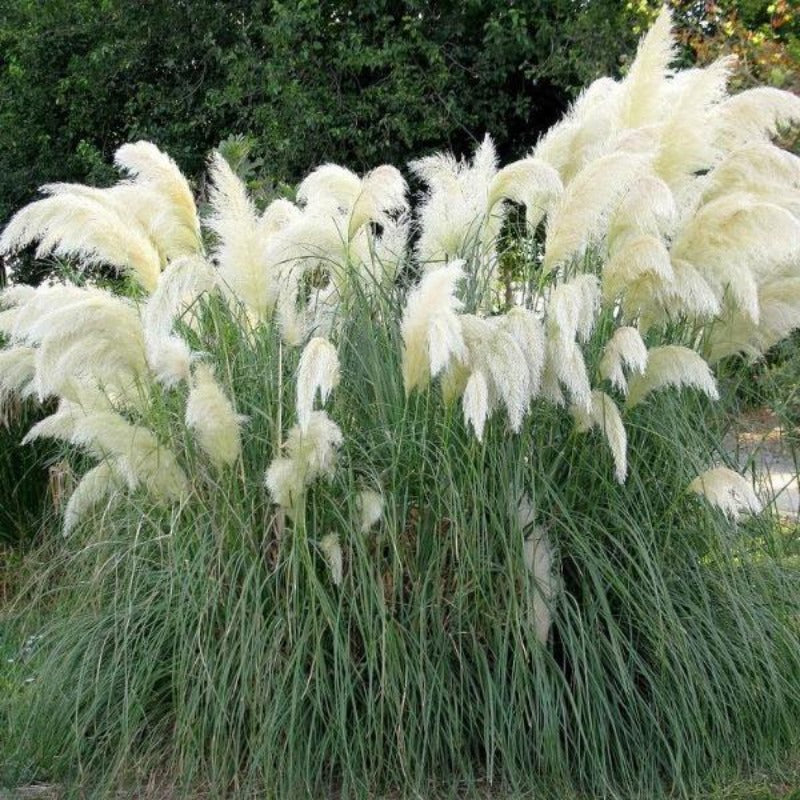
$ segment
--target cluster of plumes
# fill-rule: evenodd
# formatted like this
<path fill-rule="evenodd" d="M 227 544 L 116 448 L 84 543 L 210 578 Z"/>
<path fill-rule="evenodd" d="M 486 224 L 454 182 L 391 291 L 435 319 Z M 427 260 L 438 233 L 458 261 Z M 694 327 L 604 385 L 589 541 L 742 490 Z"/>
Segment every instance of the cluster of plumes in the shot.
<path fill-rule="evenodd" d="M 624 414 L 662 387 L 692 387 L 714 398 L 717 390 L 708 364 L 731 352 L 759 353 L 800 325 L 800 160 L 770 141 L 780 126 L 800 119 L 800 98 L 772 89 L 754 89 L 729 97 L 726 85 L 731 63 L 723 59 L 707 68 L 674 71 L 669 12 L 663 10 L 624 79 L 595 81 L 527 157 L 501 168 L 488 136 L 469 162 L 434 154 L 409 165 L 427 187 L 414 221 L 418 235 L 412 249 L 407 184 L 396 168 L 382 165 L 362 177 L 331 163 L 314 170 L 298 187 L 295 203 L 279 198 L 259 212 L 239 177 L 218 153 L 210 158 L 209 207 L 204 230 L 188 183 L 172 160 L 146 141 L 123 146 L 115 157 L 125 178 L 106 190 L 64 183 L 43 187 L 45 196 L 19 211 L 0 236 L 0 252 L 10 253 L 37 242 L 37 253 L 115 267 L 139 287 L 133 301 L 90 286 L 13 287 L 1 296 L 0 328 L 7 345 L 0 355 L 0 401 L 12 394 L 59 399 L 57 418 L 84 413 L 80 437 L 54 423 L 56 435 L 108 457 L 76 495 L 75 508 L 88 508 L 112 483 L 146 488 L 151 482 L 124 423 L 137 430 L 154 388 L 186 391 L 185 424 L 213 470 L 225 470 L 240 458 L 242 419 L 234 409 L 233 394 L 181 333 L 197 324 L 198 298 L 215 292 L 228 304 L 249 335 L 275 325 L 287 346 L 306 346 L 297 376 L 297 423 L 267 473 L 272 500 L 294 515 L 312 480 L 330 474 L 343 434 L 325 412 L 313 408 L 318 393 L 323 404 L 338 380 L 337 337 L 351 300 L 395 294 L 402 265 L 414 264 L 421 278 L 408 294 L 401 322 L 404 382 L 409 394 L 438 380 L 446 403 L 461 403 L 465 424 L 483 441 L 491 416 L 503 414 L 512 432 L 521 432 L 534 402 L 550 402 L 569 410 L 579 431 L 600 430 L 612 451 L 616 479 L 623 482 L 628 470 Z M 538 293 L 501 314 L 496 313 L 498 240 L 512 203 L 524 206 L 528 236 L 542 240 Z M 95 418 L 98 395 L 121 420 L 117 445 L 99 448 L 85 431 Z M 646 348 L 649 331 L 676 329 L 683 321 L 687 339 Z M 152 431 L 135 437 L 160 452 L 169 446 Z M 587 342 L 604 346 L 597 368 L 587 365 Z"/>

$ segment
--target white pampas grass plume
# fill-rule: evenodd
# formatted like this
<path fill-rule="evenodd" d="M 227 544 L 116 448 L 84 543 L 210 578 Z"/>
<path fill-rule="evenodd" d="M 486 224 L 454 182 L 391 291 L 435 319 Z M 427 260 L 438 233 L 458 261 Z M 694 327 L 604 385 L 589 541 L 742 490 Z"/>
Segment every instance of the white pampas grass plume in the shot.
<path fill-rule="evenodd" d="M 552 291 L 546 305 L 548 335 L 567 343 L 577 337 L 584 342 L 588 340 L 593 329 L 600 303 L 599 281 L 595 275 L 583 274 L 557 285 Z"/>
<path fill-rule="evenodd" d="M 304 204 L 309 208 L 317 208 L 326 213 L 342 215 L 350 213 L 362 189 L 361 179 L 350 170 L 335 164 L 328 163 L 313 170 L 300 184 L 297 189 L 296 195 L 298 202 Z"/>
<path fill-rule="evenodd" d="M 211 157 L 209 173 L 212 182 L 209 198 L 212 211 L 207 220 L 208 227 L 216 234 L 217 239 L 212 252 L 218 268 L 220 281 L 223 288 L 246 306 L 259 322 L 268 318 L 276 299 L 276 290 L 274 286 L 275 270 L 269 270 L 263 251 L 262 224 L 243 184 L 220 153 L 216 152 Z"/>
<path fill-rule="evenodd" d="M 690 484 L 687 491 L 703 496 L 708 502 L 722 510 L 726 515 L 735 520 L 747 513 L 756 514 L 762 510 L 762 505 L 749 482 L 736 472 L 724 467 L 717 467 L 708 470 L 697 476 Z"/>
<path fill-rule="evenodd" d="M 340 428 L 328 417 L 325 411 L 313 411 L 310 415 L 306 431 L 302 431 L 299 426 L 294 426 L 289 433 L 286 446 L 289 457 L 276 457 L 267 470 L 265 482 L 274 502 L 283 507 L 292 515 L 296 510 L 298 502 L 309 485 L 320 476 L 330 477 L 333 473 L 337 448 L 341 445 L 343 438 Z"/>
<path fill-rule="evenodd" d="M 348 225 L 348 239 L 352 239 L 359 230 L 369 221 L 382 222 L 388 212 L 404 212 L 409 207 L 406 197 L 407 185 L 399 170 L 389 165 L 382 165 L 369 172 L 361 181 L 360 191 L 353 204 Z"/>
<path fill-rule="evenodd" d="M 339 362 L 335 347 L 327 340 L 321 337 L 313 337 L 304 349 L 299 362 L 297 374 L 297 411 L 298 421 L 301 431 L 306 433 L 313 408 L 315 397 L 319 392 L 320 402 L 324 405 L 330 393 L 338 384 L 340 379 Z"/>
<path fill-rule="evenodd" d="M 84 413 L 79 405 L 62 398 L 56 411 L 33 425 L 22 440 L 22 444 L 27 444 L 37 440 L 49 438 L 67 442 L 71 440 L 78 420 Z"/>
<path fill-rule="evenodd" d="M 638 46 L 637 53 L 628 73 L 622 83 L 621 126 L 633 128 L 658 121 L 659 105 L 661 89 L 667 78 L 671 76 L 669 66 L 674 58 L 676 46 L 671 31 L 672 20 L 669 8 L 665 3 L 655 22 Z"/>
<path fill-rule="evenodd" d="M 726 100 L 719 105 L 720 139 L 727 150 L 755 141 L 764 140 L 776 135 L 781 128 L 800 121 L 800 97 L 790 92 L 770 87 L 758 87 L 746 90 Z"/>
<path fill-rule="evenodd" d="M 620 390 L 623 394 L 627 394 L 628 388 L 624 372 L 624 368 L 635 373 L 642 374 L 646 368 L 648 356 L 647 348 L 638 330 L 628 326 L 624 326 L 617 329 L 606 344 L 599 366 L 599 371 L 602 378 L 609 380 L 614 387 Z"/>
<path fill-rule="evenodd" d="M 474 370 L 469 378 L 463 393 L 462 401 L 465 424 L 472 426 L 478 441 L 482 441 L 485 423 L 489 413 L 489 389 L 486 375 L 480 370 Z"/>
<path fill-rule="evenodd" d="M 721 58 L 703 69 L 685 70 L 677 73 L 668 85 L 668 95 L 663 100 L 669 107 L 669 115 L 660 129 L 658 150 L 653 165 L 654 172 L 672 186 L 678 186 L 694 177 L 695 173 L 708 169 L 718 158 L 718 149 L 715 139 L 716 104 L 726 96 L 726 85 L 736 61 L 735 57 Z"/>
<path fill-rule="evenodd" d="M 404 343 L 403 362 L 404 383 L 407 393 L 424 386 L 446 368 L 452 359 L 466 360 L 467 353 L 457 312 L 463 307 L 455 295 L 456 287 L 464 275 L 461 261 L 426 272 L 418 286 L 410 293 L 404 312 L 401 329 Z"/>
<path fill-rule="evenodd" d="M 343 579 L 343 552 L 337 534 L 326 534 L 320 542 L 320 547 L 328 565 L 334 585 L 340 586 Z"/>
<path fill-rule="evenodd" d="M 572 412 L 577 424 L 577 429 L 581 432 L 586 432 L 595 427 L 599 428 L 605 435 L 613 456 L 615 467 L 615 477 L 618 483 L 623 484 L 627 474 L 627 436 L 621 416 L 616 404 L 608 395 L 598 389 L 591 392 L 591 404 L 588 411 L 580 407 L 573 407 Z"/>
<path fill-rule="evenodd" d="M 113 461 L 109 460 L 101 463 L 86 473 L 71 494 L 66 506 L 64 513 L 62 535 L 67 537 L 86 514 L 103 500 L 107 500 L 114 494 L 118 487 L 119 479 Z"/>
<path fill-rule="evenodd" d="M 616 128 L 621 88 L 618 81 L 605 77 L 597 80 L 583 90 L 562 120 L 548 130 L 535 147 L 532 157 L 547 163 L 557 170 L 564 182 L 569 182 L 588 160 L 602 153 L 607 141 Z"/>
<path fill-rule="evenodd" d="M 412 161 L 408 167 L 429 186 L 429 190 L 419 208 L 420 237 L 415 247 L 421 264 L 443 263 L 452 258 L 466 257 L 478 247 L 491 243 L 499 233 L 503 215 L 489 215 L 489 187 L 496 174 L 497 155 L 491 139 L 488 135 L 476 151 L 471 162 L 458 161 L 449 154 L 439 154 Z"/>
<path fill-rule="evenodd" d="M 800 161 L 799 157 L 768 142 L 755 142 L 737 149 L 729 154 L 708 174 L 702 197 L 703 202 L 707 203 L 730 192 L 745 192 L 781 206 L 784 198 L 800 189 Z"/>
<path fill-rule="evenodd" d="M 734 192 L 714 200 L 700 208 L 695 216 L 683 227 L 673 243 L 672 252 L 673 258 L 688 261 L 696 267 L 721 300 L 726 290 L 738 307 L 757 323 L 759 316 L 757 278 L 796 256 L 800 246 L 800 221 L 788 211 L 778 205 L 761 201 L 746 193 Z"/>
<path fill-rule="evenodd" d="M 5 288 L 0 291 L 0 308 L 7 309 L 24 304 L 33 298 L 36 293 L 36 288 L 23 284 L 17 284 Z"/>
<path fill-rule="evenodd" d="M 603 266 L 602 279 L 603 298 L 608 302 L 612 302 L 619 297 L 627 298 L 626 310 L 635 311 L 633 299 L 642 294 L 636 290 L 641 283 L 647 286 L 668 286 L 674 278 L 669 252 L 661 239 L 647 234 L 628 238 Z"/>
<path fill-rule="evenodd" d="M 194 243 L 193 247 L 185 249 L 183 253 L 202 252 L 200 224 L 192 192 L 188 182 L 174 161 L 150 142 L 141 141 L 124 145 L 115 152 L 115 164 L 132 176 L 135 184 L 152 190 L 160 196 L 167 211 L 160 212 L 170 214 L 186 232 L 185 238 Z"/>
<path fill-rule="evenodd" d="M 258 221 L 259 231 L 263 239 L 265 239 L 278 232 L 292 223 L 296 222 L 302 215 L 300 209 L 291 202 L 283 198 L 277 198 L 270 203 L 263 211 Z"/>
<path fill-rule="evenodd" d="M 680 388 L 686 386 L 698 389 L 715 401 L 719 397 L 715 380 L 707 363 L 698 353 L 688 348 L 676 345 L 669 345 L 649 349 L 647 365 L 644 374 L 635 376 L 630 380 L 627 405 L 631 407 L 641 403 L 650 392 L 670 386 Z"/>
<path fill-rule="evenodd" d="M 542 394 L 545 399 L 559 406 L 564 405 L 564 399 L 560 386 L 566 387 L 573 405 L 589 410 L 591 400 L 591 387 L 583 353 L 575 340 L 564 340 L 550 337 L 547 341 L 547 353 L 542 382 Z"/>
<path fill-rule="evenodd" d="M 105 204 L 89 197 L 69 194 L 57 194 L 29 204 L 14 215 L 0 237 L 0 252 L 15 252 L 39 239 L 35 257 L 42 258 L 50 254 L 67 258 L 78 257 L 82 265 L 107 264 L 132 277 L 149 293 L 155 289 L 161 269 L 161 260 L 158 251 L 141 226 L 123 218 Z"/>
<path fill-rule="evenodd" d="M 548 219 L 545 254 L 543 264 L 544 269 L 548 271 L 572 259 L 581 257 L 590 245 L 601 238 L 607 218 L 617 205 L 623 195 L 644 172 L 646 165 L 645 157 L 623 152 L 615 152 L 596 159 L 583 168 L 567 186 L 561 198 Z"/>
<path fill-rule="evenodd" d="M 673 257 L 671 261 L 673 270 L 673 281 L 660 289 L 657 299 L 668 313 L 676 315 L 684 314 L 702 319 L 711 319 L 717 316 L 721 310 L 721 304 L 719 299 L 709 283 L 691 263 L 682 259 Z"/>
<path fill-rule="evenodd" d="M 514 162 L 499 170 L 492 180 L 488 188 L 487 210 L 490 214 L 495 205 L 505 199 L 525 205 L 526 211 L 526 221 L 530 229 L 534 229 L 563 192 L 563 184 L 557 171 L 544 161 L 531 157 Z"/>
<path fill-rule="evenodd" d="M 375 490 L 366 489 L 359 492 L 356 499 L 356 505 L 359 513 L 360 521 L 360 531 L 366 532 L 379 522 L 383 514 L 384 504 L 383 496 Z"/>
<path fill-rule="evenodd" d="M 517 307 L 511 309 L 503 316 L 498 318 L 500 328 L 510 335 L 521 351 L 527 365 L 529 379 L 528 383 L 529 395 L 531 399 L 539 393 L 546 355 L 546 342 L 544 328 L 538 317 L 533 311 Z"/>
<path fill-rule="evenodd" d="M 72 443 L 85 448 L 99 459 L 113 458 L 120 469 L 124 469 L 126 478 L 131 488 L 141 485 L 155 498 L 162 501 L 180 500 L 188 493 L 189 483 L 173 452 L 159 442 L 152 431 L 142 426 L 133 425 L 115 411 L 94 411 L 77 417 L 71 439 Z"/>
<path fill-rule="evenodd" d="M 546 531 L 543 527 L 534 524 L 535 514 L 530 498 L 526 495 L 521 500 L 517 514 L 520 527 L 524 533 L 530 529 L 523 541 L 523 559 L 525 566 L 533 578 L 535 586 L 531 611 L 538 641 L 543 644 L 547 643 L 552 622 L 552 608 L 555 598 L 558 583 L 554 571 L 554 552 Z"/>
<path fill-rule="evenodd" d="M 35 366 L 34 362 L 35 348 L 19 346 L 0 350 L 0 409 L 8 397 L 17 393 L 23 397 L 30 393 L 27 390 L 35 374 Z"/>
<path fill-rule="evenodd" d="M 240 425 L 243 419 L 236 414 L 234 407 L 214 377 L 212 369 L 204 364 L 198 364 L 194 369 L 193 384 L 188 396 L 185 413 L 185 422 L 195 435 L 199 444 L 217 468 L 234 464 L 241 453 Z"/>

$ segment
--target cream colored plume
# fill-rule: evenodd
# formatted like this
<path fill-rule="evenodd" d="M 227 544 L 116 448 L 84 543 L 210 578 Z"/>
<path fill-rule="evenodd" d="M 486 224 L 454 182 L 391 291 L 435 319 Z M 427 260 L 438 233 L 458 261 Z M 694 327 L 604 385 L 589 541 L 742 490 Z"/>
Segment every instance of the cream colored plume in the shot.
<path fill-rule="evenodd" d="M 499 170 L 490 183 L 488 189 L 487 212 L 491 213 L 495 205 L 503 200 L 509 200 L 526 206 L 526 222 L 532 231 L 563 193 L 563 184 L 557 171 L 544 161 L 531 157 L 514 162 Z"/>
<path fill-rule="evenodd" d="M 147 361 L 157 380 L 168 388 L 189 380 L 192 355 L 188 344 L 181 338 L 172 334 L 175 321 L 187 313 L 203 294 L 212 292 L 217 283 L 212 267 L 204 258 L 196 257 L 179 258 L 169 264 L 161 276 L 158 286 L 146 303 L 141 312 L 145 338 Z"/>
<path fill-rule="evenodd" d="M 594 327 L 600 303 L 599 283 L 596 276 L 589 274 L 581 274 L 567 281 L 557 284 L 549 296 L 546 308 L 548 336 L 566 343 L 578 337 L 581 341 L 588 341 Z"/>
<path fill-rule="evenodd" d="M 627 436 L 618 407 L 611 397 L 598 389 L 591 392 L 591 402 L 589 410 L 576 406 L 571 409 L 577 424 L 577 429 L 581 432 L 586 432 L 596 427 L 604 433 L 612 453 L 615 465 L 615 477 L 618 483 L 623 484 L 627 474 Z"/>
<path fill-rule="evenodd" d="M 29 204 L 14 215 L 0 237 L 0 252 L 15 252 L 38 240 L 36 258 L 52 255 L 68 258 L 78 257 L 83 267 L 98 264 L 107 264 L 132 277 L 149 293 L 155 289 L 161 269 L 161 260 L 158 251 L 142 227 L 123 218 L 105 204 L 89 197 L 66 194 L 57 194 Z"/>
<path fill-rule="evenodd" d="M 326 338 L 314 337 L 308 343 L 304 349 L 299 362 L 297 373 L 297 409 L 298 423 L 302 432 L 306 434 L 313 409 L 315 398 L 319 393 L 320 403 L 324 405 L 332 390 L 338 385 L 340 378 L 338 355 L 334 346 Z"/>
<path fill-rule="evenodd" d="M 626 193 L 610 218 L 607 237 L 609 253 L 618 252 L 630 239 L 645 235 L 658 238 L 671 231 L 678 216 L 678 211 L 674 194 L 665 182 L 653 174 L 644 174 Z"/>
<path fill-rule="evenodd" d="M 430 187 L 418 211 L 421 233 L 416 248 L 419 261 L 427 266 L 444 263 L 453 258 L 468 258 L 477 252 L 479 262 L 484 258 L 499 233 L 502 220 L 502 214 L 489 215 L 489 191 L 497 171 L 497 156 L 491 139 L 488 135 L 475 152 L 471 162 L 458 161 L 449 154 L 439 154 L 412 161 L 408 167 Z"/>
<path fill-rule="evenodd" d="M 150 185 L 128 179 L 108 188 L 98 188 L 78 184 L 62 183 L 48 184 L 40 188 L 42 193 L 50 195 L 66 195 L 75 198 L 86 198 L 99 203 L 125 221 L 141 228 L 158 251 L 162 264 L 174 258 L 189 256 L 203 252 L 196 217 L 188 222 L 182 215 L 180 209 L 172 205 L 170 200 Z"/>
<path fill-rule="evenodd" d="M 800 190 L 800 158 L 768 142 L 754 142 L 731 152 L 708 174 L 703 191 L 702 199 L 705 204 L 731 192 L 743 192 L 787 208 L 785 201 L 794 199 L 797 204 L 797 194 Z"/>
<path fill-rule="evenodd" d="M 720 132 L 720 141 L 726 149 L 730 150 L 754 141 L 762 141 L 776 135 L 781 128 L 800 122 L 800 97 L 790 92 L 770 87 L 758 87 L 746 90 L 724 101 L 719 108 Z"/>
<path fill-rule="evenodd" d="M 697 269 L 689 262 L 675 257 L 671 259 L 673 274 L 672 283 L 659 287 L 653 301 L 653 305 L 648 312 L 650 321 L 654 322 L 666 316 L 676 318 L 682 315 L 701 320 L 710 320 L 721 312 L 721 302 L 714 290 Z M 643 318 L 642 325 L 643 329 L 647 329 L 648 323 Z M 660 306 L 662 312 L 655 311 L 655 306 Z"/>
<path fill-rule="evenodd" d="M 35 352 L 34 348 L 23 346 L 19 346 L 0 350 L 0 410 L 7 399 L 14 394 L 24 397 L 31 394 L 31 382 L 35 373 L 35 367 L 34 362 Z"/>
<path fill-rule="evenodd" d="M 696 173 L 706 170 L 718 160 L 719 150 L 716 139 L 717 104 L 725 98 L 727 82 L 735 64 L 735 58 L 721 58 L 705 68 L 680 71 L 669 81 L 666 102 L 670 110 L 666 120 L 660 129 L 658 149 L 653 165 L 654 172 L 671 186 L 678 187 L 687 181 L 694 179 Z"/>
<path fill-rule="evenodd" d="M 582 257 L 589 246 L 601 240 L 609 217 L 624 194 L 644 172 L 647 163 L 645 158 L 625 152 L 615 152 L 595 159 L 585 166 L 566 187 L 564 193 L 547 222 L 546 246 L 543 267 L 548 271 L 573 259 Z"/>
<path fill-rule="evenodd" d="M 359 230 L 368 222 L 373 221 L 382 223 L 387 220 L 387 212 L 402 213 L 409 209 L 406 197 L 407 185 L 399 170 L 389 165 L 382 165 L 367 173 L 361 181 L 360 191 L 352 205 L 347 231 L 348 239 L 352 239 Z"/>
<path fill-rule="evenodd" d="M 771 279 L 759 289 L 759 304 L 761 312 L 758 325 L 748 317 L 735 309 L 729 309 L 721 318 L 714 321 L 706 342 L 706 352 L 709 363 L 715 363 L 725 356 L 741 353 L 751 358 L 757 358 L 800 326 L 800 276 L 790 270 Z"/>
<path fill-rule="evenodd" d="M 603 152 L 607 142 L 616 129 L 620 94 L 620 84 L 610 78 L 604 77 L 595 81 L 580 94 L 563 119 L 547 131 L 534 148 L 532 157 L 550 164 L 560 174 L 562 181 L 567 182 L 590 160 Z"/>
<path fill-rule="evenodd" d="M 185 413 L 185 423 L 193 432 L 200 446 L 218 469 L 233 465 L 238 459 L 241 453 L 240 426 L 243 418 L 237 414 L 231 402 L 215 378 L 212 370 L 207 364 L 199 364 L 195 367 L 191 390 L 188 396 Z"/>
<path fill-rule="evenodd" d="M 675 345 L 668 345 L 649 349 L 647 365 L 644 374 L 632 377 L 629 383 L 629 390 L 627 405 L 632 407 L 640 403 L 653 391 L 671 386 L 676 388 L 691 387 L 700 390 L 713 400 L 719 399 L 715 380 L 707 363 L 698 353 L 686 347 Z"/>
<path fill-rule="evenodd" d="M 82 478 L 71 494 L 66 506 L 64 513 L 62 533 L 64 537 L 68 536 L 87 513 L 104 500 L 108 502 L 120 487 L 121 482 L 114 465 L 113 461 L 109 460 L 101 463 L 84 474 Z"/>
<path fill-rule="evenodd" d="M 320 542 L 320 548 L 324 556 L 331 574 L 331 578 L 335 586 L 340 586 L 343 579 L 343 552 L 337 534 L 326 534 Z"/>
<path fill-rule="evenodd" d="M 544 528 L 535 524 L 535 513 L 529 497 L 525 495 L 520 502 L 517 514 L 519 524 L 523 534 L 523 561 L 534 581 L 534 595 L 531 610 L 537 638 L 543 645 L 547 643 L 552 622 L 552 609 L 554 604 L 558 586 L 555 570 L 555 554 L 547 532 Z"/>
<path fill-rule="evenodd" d="M 296 195 L 298 202 L 309 207 L 315 207 L 332 214 L 343 215 L 349 214 L 361 192 L 362 187 L 361 180 L 354 172 L 338 165 L 328 163 L 317 168 L 304 178 L 297 189 Z"/>
<path fill-rule="evenodd" d="M 537 315 L 532 311 L 515 306 L 504 315 L 495 318 L 497 326 L 511 337 L 522 353 L 528 370 L 528 385 L 529 393 L 531 400 L 539 393 L 546 355 L 546 340 L 544 328 Z M 587 301 L 591 304 L 591 299 L 587 297 Z"/>
<path fill-rule="evenodd" d="M 673 61 L 676 48 L 671 29 L 672 22 L 670 10 L 666 4 L 662 8 L 656 20 L 639 45 L 636 56 L 621 86 L 621 97 L 620 122 L 622 126 L 634 128 L 659 121 L 660 113 L 660 96 L 663 85 L 672 74 L 669 65 Z"/>
<path fill-rule="evenodd" d="M 463 391 L 462 404 L 465 424 L 472 427 L 478 441 L 482 441 L 485 424 L 491 410 L 488 379 L 485 373 L 478 368 L 470 374 Z"/>
<path fill-rule="evenodd" d="M 403 362 L 404 383 L 407 393 L 427 385 L 430 379 L 446 369 L 452 359 L 466 360 L 467 354 L 458 313 L 463 306 L 455 294 L 457 285 L 464 275 L 461 262 L 454 262 L 449 265 L 428 271 L 417 286 L 409 295 L 404 312 L 401 329 L 404 343 Z"/>
<path fill-rule="evenodd" d="M 726 515 L 733 519 L 738 519 L 744 514 L 758 514 L 762 509 L 762 505 L 749 482 L 736 472 L 724 467 L 717 467 L 708 470 L 697 476 L 690 484 L 687 490 L 702 496 L 711 504 L 723 511 Z"/>
<path fill-rule="evenodd" d="M 360 530 L 365 533 L 378 523 L 383 515 L 384 503 L 383 497 L 379 492 L 369 489 L 359 491 L 356 500 L 356 505 L 358 510 L 360 521 Z"/>
<path fill-rule="evenodd" d="M 681 230 L 673 242 L 672 258 L 689 262 L 697 269 L 715 292 L 720 301 L 727 291 L 736 305 L 757 324 L 759 317 L 758 292 L 758 276 L 768 273 L 795 256 L 800 248 L 800 221 L 789 212 L 777 205 L 761 201 L 746 193 L 732 192 L 716 199 L 701 207 L 697 213 Z"/>
<path fill-rule="evenodd" d="M 189 483 L 174 454 L 170 449 L 160 444 L 152 431 L 142 426 L 133 425 L 115 411 L 97 411 L 81 415 L 76 419 L 71 439 L 72 443 L 87 449 L 95 456 L 104 460 L 111 458 L 120 469 L 124 470 L 126 479 L 131 487 L 143 486 L 151 496 L 164 502 L 180 500 L 188 493 Z"/>
<path fill-rule="evenodd" d="M 267 263 L 263 251 L 265 243 L 262 232 L 262 223 L 248 195 L 244 185 L 219 152 L 214 152 L 211 158 L 209 171 L 212 183 L 209 195 L 209 201 L 212 211 L 207 220 L 208 227 L 218 236 L 212 251 L 217 267 L 222 288 L 245 306 L 258 322 L 268 319 L 277 299 L 276 278 L 276 267 Z"/>
<path fill-rule="evenodd" d="M 627 238 L 603 266 L 602 279 L 603 298 L 609 305 L 621 298 L 626 317 L 631 318 L 637 315 L 643 307 L 647 305 L 655 294 L 672 284 L 674 276 L 669 252 L 661 239 L 647 234 Z"/>
<path fill-rule="evenodd" d="M 566 387 L 573 405 L 589 410 L 591 401 L 591 386 L 583 354 L 576 340 L 565 340 L 559 337 L 547 336 L 546 359 L 542 377 L 541 395 L 548 401 L 561 407 L 566 403 L 560 387 Z"/>
<path fill-rule="evenodd" d="M 609 380 L 612 385 L 624 394 L 628 393 L 628 387 L 624 369 L 637 374 L 643 374 L 647 365 L 648 353 L 647 349 L 638 330 L 632 327 L 624 326 L 617 329 L 606 344 L 599 365 L 599 371 L 602 378 Z"/>
<path fill-rule="evenodd" d="M 482 438 L 483 425 L 486 417 L 493 409 L 496 403 L 502 402 L 507 411 L 511 428 L 515 432 L 519 432 L 532 397 L 531 376 L 527 359 L 519 344 L 507 329 L 502 317 L 484 319 L 471 315 L 463 315 L 460 320 L 468 355 L 464 363 L 475 377 L 468 380 L 463 400 L 465 420 L 473 425 L 478 439 Z"/>
<path fill-rule="evenodd" d="M 266 485 L 274 502 L 283 507 L 291 514 L 296 512 L 297 506 L 307 487 L 319 477 L 331 477 L 335 466 L 336 451 L 343 441 L 342 432 L 324 411 L 312 411 L 306 431 L 302 431 L 299 426 L 294 426 L 289 433 L 286 445 L 288 456 L 275 458 L 268 468 L 266 475 Z"/>
<path fill-rule="evenodd" d="M 182 226 L 186 233 L 182 238 L 187 241 L 187 246 L 181 248 L 173 255 L 188 255 L 194 253 L 202 253 L 202 244 L 199 218 L 190 186 L 173 159 L 161 151 L 152 143 L 144 141 L 122 145 L 115 153 L 115 164 L 130 174 L 136 187 L 144 187 L 154 192 L 162 199 L 157 208 L 158 213 L 169 216 L 174 220 L 173 225 Z"/>

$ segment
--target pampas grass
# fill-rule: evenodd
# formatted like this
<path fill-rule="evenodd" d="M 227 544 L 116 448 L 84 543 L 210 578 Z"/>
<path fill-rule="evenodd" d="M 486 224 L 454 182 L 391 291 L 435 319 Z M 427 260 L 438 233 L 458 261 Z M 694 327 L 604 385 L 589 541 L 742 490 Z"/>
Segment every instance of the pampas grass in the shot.
<path fill-rule="evenodd" d="M 732 352 L 756 355 L 800 322 L 796 249 L 800 240 L 792 162 L 763 138 L 794 113 L 794 100 L 769 93 L 728 98 L 725 63 L 686 73 L 673 71 L 669 15 L 664 11 L 623 81 L 596 81 L 526 158 L 501 167 L 489 136 L 462 162 L 447 154 L 424 156 L 411 166 L 428 188 L 412 215 L 402 173 L 387 164 L 361 176 L 339 165 L 322 165 L 301 182 L 295 203 L 278 199 L 259 216 L 242 183 L 219 155 L 212 155 L 208 216 L 199 221 L 189 187 L 167 155 L 146 143 L 124 146 L 116 159 L 129 176 L 108 191 L 64 185 L 17 213 L 0 239 L 6 251 L 37 240 L 41 250 L 128 270 L 140 283 L 127 299 L 89 285 L 12 289 L 1 296 L 0 396 L 5 403 L 32 392 L 59 402 L 56 411 L 30 428 L 25 440 L 54 439 L 79 480 L 63 512 L 64 541 L 45 577 L 47 624 L 32 684 L 21 689 L 8 718 L 13 742 L 1 750 L 13 781 L 46 777 L 104 797 L 155 771 L 168 774 L 182 796 L 432 796 L 482 782 L 510 795 L 540 792 L 690 796 L 726 770 L 761 765 L 796 742 L 800 672 L 797 581 L 781 564 L 779 544 L 746 479 L 720 467 L 720 391 L 709 363 Z M 525 204 L 519 273 L 501 293 L 496 277 L 509 202 Z M 768 120 L 730 127 L 755 107 L 771 109 Z"/>

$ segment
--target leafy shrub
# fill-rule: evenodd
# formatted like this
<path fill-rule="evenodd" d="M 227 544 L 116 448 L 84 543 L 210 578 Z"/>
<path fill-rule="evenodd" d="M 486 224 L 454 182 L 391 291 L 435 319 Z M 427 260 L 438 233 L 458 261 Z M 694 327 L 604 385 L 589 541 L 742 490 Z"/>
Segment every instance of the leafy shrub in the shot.
<path fill-rule="evenodd" d="M 20 747 L 8 759 L 18 777 L 74 778 L 102 792 L 152 771 L 170 775 L 182 792 L 215 795 L 365 793 L 389 788 L 429 795 L 437 786 L 497 781 L 511 791 L 566 784 L 576 790 L 690 793 L 714 771 L 760 763 L 794 742 L 800 705 L 797 576 L 780 566 L 780 544 L 748 481 L 724 466 L 712 363 L 736 352 L 761 352 L 800 322 L 800 278 L 793 263 L 800 240 L 794 181 L 800 162 L 769 143 L 776 123 L 800 117 L 800 99 L 769 89 L 726 96 L 727 62 L 673 75 L 669 15 L 662 12 L 624 81 L 596 81 L 528 157 L 500 169 L 488 137 L 469 163 L 436 154 L 410 165 L 429 190 L 411 218 L 402 174 L 386 165 L 361 177 L 333 164 L 318 168 L 299 185 L 296 204 L 278 199 L 258 214 L 238 177 L 219 154 L 211 157 L 209 212 L 201 225 L 188 184 L 170 159 L 147 142 L 125 145 L 116 156 L 129 178 L 106 190 L 59 184 L 14 217 L 0 239 L 7 251 L 37 241 L 39 251 L 115 266 L 140 287 L 130 299 L 90 286 L 15 287 L 4 293 L 0 327 L 11 339 L 0 368 L 4 388 L 59 399 L 58 410 L 28 431 L 27 441 L 53 437 L 97 464 L 84 473 L 64 509 L 65 551 L 49 599 L 57 608 L 41 639 L 36 676 L 9 717 Z M 525 206 L 529 253 L 510 289 L 499 285 L 497 242 L 509 201 Z"/>

